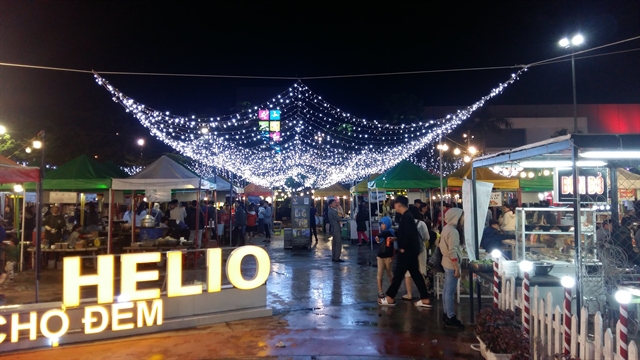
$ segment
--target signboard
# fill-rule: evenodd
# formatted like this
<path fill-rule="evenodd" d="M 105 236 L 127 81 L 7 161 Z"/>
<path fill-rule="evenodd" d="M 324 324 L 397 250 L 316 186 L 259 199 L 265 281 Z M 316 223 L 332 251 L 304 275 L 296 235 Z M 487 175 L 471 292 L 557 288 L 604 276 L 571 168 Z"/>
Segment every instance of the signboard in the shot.
<path fill-rule="evenodd" d="M 64 257 L 62 307 L 39 311 L 32 311 L 27 314 L 13 313 L 9 315 L 0 315 L 0 344 L 6 341 L 17 343 L 22 335 L 28 335 L 29 341 L 35 341 L 39 333 L 49 339 L 54 347 L 66 335 L 70 328 L 82 328 L 84 334 L 96 334 L 105 331 L 113 332 L 162 325 L 164 317 L 163 300 L 160 296 L 161 288 L 145 286 L 141 283 L 152 281 L 157 282 L 160 278 L 160 270 L 139 270 L 137 265 L 161 262 L 161 252 L 122 254 L 119 263 L 121 267 L 120 274 L 128 274 L 119 278 L 121 293 L 116 302 L 114 297 L 116 260 L 114 255 L 98 255 L 97 260 L 97 274 L 82 274 L 81 268 L 82 262 L 81 257 Z M 255 246 L 242 246 L 232 252 L 226 262 L 226 273 L 223 269 L 222 248 L 207 249 L 206 255 L 207 273 L 206 288 L 201 284 L 183 285 L 182 251 L 170 251 L 166 253 L 167 266 L 166 273 L 166 283 L 167 297 L 177 297 L 197 295 L 205 291 L 211 293 L 220 292 L 222 288 L 222 277 L 225 272 L 229 281 L 235 288 L 242 290 L 251 290 L 263 285 L 268 278 L 271 266 L 269 257 L 265 249 Z M 71 318 L 64 310 L 81 306 L 81 288 L 87 286 L 97 287 L 97 304 L 84 306 L 84 316 L 80 319 Z M 245 279 L 240 268 L 245 256 L 254 256 L 256 263 L 256 272 L 253 278 Z M 74 323 L 71 321 L 81 321 L 82 325 Z"/>
<path fill-rule="evenodd" d="M 502 204 L 502 193 L 500 192 L 492 192 L 491 195 L 489 202 L 489 207 L 494 207 L 503 205 Z"/>
<path fill-rule="evenodd" d="M 376 191 L 371 191 L 367 196 L 363 196 L 363 199 L 367 202 L 375 202 L 386 201 L 387 197 L 387 195 L 385 191 L 375 192 Z M 371 198 L 371 201 L 369 201 L 369 198 Z"/>
<path fill-rule="evenodd" d="M 292 221 L 292 226 L 291 226 L 293 234 L 292 246 L 297 247 L 311 247 L 310 214 L 310 198 L 307 196 L 293 196 L 291 201 Z"/>
<path fill-rule="evenodd" d="M 258 123 L 258 129 L 263 140 L 269 143 L 270 147 L 277 153 L 281 152 L 281 147 L 279 143 L 282 141 L 281 124 L 281 110 L 277 109 L 267 110 L 269 109 L 259 109 L 257 113 Z"/>
<path fill-rule="evenodd" d="M 579 168 L 579 191 L 581 203 L 599 203 L 606 202 L 608 198 L 607 185 L 607 169 L 597 169 Z M 568 168 L 558 169 L 554 173 L 554 202 L 559 203 L 573 203 L 575 199 L 573 185 L 573 169 Z"/>
<path fill-rule="evenodd" d="M 636 194 L 636 190 L 634 189 L 619 189 L 619 199 L 622 200 L 635 200 Z"/>
<path fill-rule="evenodd" d="M 50 203 L 73 204 L 77 203 L 78 195 L 77 193 L 73 192 L 55 192 L 51 191 L 49 195 L 49 201 Z"/>

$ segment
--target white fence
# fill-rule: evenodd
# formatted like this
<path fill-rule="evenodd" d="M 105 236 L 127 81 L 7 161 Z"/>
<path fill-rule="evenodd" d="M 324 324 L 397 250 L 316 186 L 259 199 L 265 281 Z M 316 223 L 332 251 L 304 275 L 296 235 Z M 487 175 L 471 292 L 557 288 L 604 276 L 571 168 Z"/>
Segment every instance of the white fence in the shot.
<path fill-rule="evenodd" d="M 549 292 L 545 299 L 540 297 L 537 285 L 530 294 L 531 304 L 530 303 L 532 348 L 534 355 L 534 359 L 552 359 L 563 352 L 564 330 L 563 318 L 564 310 L 557 306 L 552 310 L 553 299 Z M 618 353 L 620 341 L 620 323 L 618 320 L 615 332 L 615 343 L 613 333 L 610 327 L 603 332 L 603 320 L 599 311 L 594 315 L 594 330 L 593 339 L 589 340 L 588 331 L 589 314 L 585 306 L 581 310 L 580 324 L 578 328 L 578 317 L 573 313 L 571 324 L 571 357 L 583 360 L 614 360 L 623 359 Z M 514 277 L 503 274 L 499 305 L 502 310 L 513 310 L 517 307 L 522 309 L 522 304 L 516 297 L 516 283 Z M 628 345 L 628 360 L 634 360 L 640 359 L 637 345 L 633 340 Z M 525 298 L 521 295 L 520 300 Z"/>

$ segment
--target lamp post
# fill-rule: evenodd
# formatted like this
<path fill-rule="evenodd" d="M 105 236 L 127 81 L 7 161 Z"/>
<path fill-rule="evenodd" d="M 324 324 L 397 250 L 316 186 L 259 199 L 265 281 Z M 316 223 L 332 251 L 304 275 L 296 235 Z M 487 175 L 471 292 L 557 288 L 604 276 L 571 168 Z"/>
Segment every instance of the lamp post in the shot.
<path fill-rule="evenodd" d="M 42 228 L 42 214 L 41 210 L 44 203 L 43 200 L 43 180 L 45 176 L 45 166 L 44 162 L 45 156 L 45 131 L 41 130 L 38 135 L 40 140 L 33 140 L 32 147 L 41 151 L 40 172 L 40 176 L 37 185 L 37 200 L 36 209 L 38 209 L 36 213 L 36 229 L 35 270 L 36 275 L 35 298 L 35 302 L 38 303 L 40 274 L 41 272 L 41 260 Z"/>
<path fill-rule="evenodd" d="M 571 49 L 571 57 L 572 75 L 573 97 L 574 126 L 574 133 L 577 133 L 578 129 L 577 122 L 577 109 L 576 90 L 575 67 L 575 63 L 574 48 L 584 43 L 584 37 L 578 33 L 569 40 L 568 38 L 564 38 L 559 41 L 559 46 Z"/>
<path fill-rule="evenodd" d="M 444 220 L 444 216 L 443 212 L 444 208 L 444 196 L 443 189 L 444 191 L 443 178 L 443 153 L 448 150 L 448 145 L 442 143 L 442 139 L 440 139 L 437 148 L 439 151 L 439 159 L 440 191 L 440 205 L 441 227 L 443 230 L 445 225 Z"/>
<path fill-rule="evenodd" d="M 137 143 L 140 147 L 140 155 L 141 161 L 143 158 L 143 147 L 145 143 L 145 140 L 141 138 L 137 140 Z"/>

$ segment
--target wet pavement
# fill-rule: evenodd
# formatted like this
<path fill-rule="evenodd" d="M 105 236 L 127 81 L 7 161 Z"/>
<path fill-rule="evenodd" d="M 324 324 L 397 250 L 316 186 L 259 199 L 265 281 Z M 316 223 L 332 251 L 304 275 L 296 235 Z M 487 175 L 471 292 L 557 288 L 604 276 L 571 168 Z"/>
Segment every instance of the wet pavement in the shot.
<path fill-rule="evenodd" d="M 272 272 L 267 284 L 268 304 L 274 311 L 273 317 L 225 323 L 181 331 L 167 332 L 110 341 L 64 346 L 57 348 L 0 356 L 0 360 L 45 358 L 54 359 L 243 359 L 260 357 L 290 359 L 338 359 L 347 357 L 359 359 L 402 358 L 431 359 L 481 359 L 481 355 L 469 348 L 476 340 L 470 325 L 463 331 L 442 328 L 439 319 L 442 313 L 441 301 L 436 302 L 434 309 L 418 309 L 410 302 L 400 300 L 405 293 L 404 284 L 397 295 L 399 306 L 387 308 L 377 306 L 376 269 L 368 264 L 376 258 L 367 246 L 360 247 L 344 242 L 343 263 L 332 263 L 329 242 L 323 239 L 310 250 L 284 250 L 282 236 L 276 236 L 268 248 L 272 261 Z M 464 298 L 458 307 L 458 317 L 464 321 L 468 320 L 468 298 Z M 261 238 L 256 238 L 253 243 L 262 245 Z M 248 262 L 246 268 L 251 269 L 254 265 Z M 384 289 L 389 284 L 385 278 Z M 413 288 L 414 297 L 419 293 Z"/>

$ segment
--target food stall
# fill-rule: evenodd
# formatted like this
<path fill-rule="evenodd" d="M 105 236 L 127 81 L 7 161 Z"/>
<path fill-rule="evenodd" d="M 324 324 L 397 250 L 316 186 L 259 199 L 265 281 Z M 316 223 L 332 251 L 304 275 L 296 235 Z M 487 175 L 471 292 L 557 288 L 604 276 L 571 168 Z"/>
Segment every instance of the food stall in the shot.
<path fill-rule="evenodd" d="M 619 284 L 638 281 L 636 257 L 640 254 L 628 238 L 630 223 L 620 211 L 618 170 L 640 166 L 640 135 L 596 135 L 572 134 L 474 159 L 470 194 L 473 204 L 477 203 L 478 170 L 497 166 L 512 167 L 539 167 L 542 162 L 546 168 L 552 169 L 554 180 L 553 202 L 557 206 L 550 208 L 517 208 L 516 240 L 512 243 L 515 260 L 545 261 L 548 275 L 556 278 L 568 274 L 575 279 L 575 308 L 579 309 L 586 305 L 591 310 L 606 308 L 608 303 L 615 303 L 611 296 Z M 472 238 L 466 243 L 478 253 L 481 234 L 474 225 L 485 220 L 480 218 L 481 209 L 475 207 L 468 218 L 471 222 Z M 611 222 L 611 229 L 603 239 L 598 239 L 597 233 L 604 219 Z M 578 189 L 579 196 L 574 196 L 574 189 Z M 630 246 L 622 247 L 623 242 L 628 242 Z M 474 310 L 472 305 L 471 311 L 472 319 Z"/>
<path fill-rule="evenodd" d="M 172 191 L 190 191 L 196 193 L 196 198 L 200 199 L 200 191 L 210 189 L 211 185 L 208 181 L 204 180 L 175 161 L 166 156 L 163 156 L 138 173 L 128 178 L 122 179 L 113 179 L 111 192 L 122 190 L 128 190 L 134 192 L 138 190 L 144 190 L 148 201 L 165 202 L 171 201 Z M 131 239 L 130 246 L 122 248 L 128 251 L 130 247 L 143 247 L 162 246 L 176 248 L 180 239 L 169 239 L 163 238 L 164 234 L 160 228 L 155 228 L 155 222 L 152 217 L 150 222 L 146 217 L 141 220 L 141 229 L 134 229 L 131 233 Z M 132 209 L 136 208 L 140 200 L 136 203 L 136 197 L 132 197 Z M 108 242 L 111 246 L 114 240 L 110 231 Z M 135 211 L 132 211 L 132 222 L 135 223 Z M 110 213 L 110 222 L 113 222 L 112 213 Z M 199 226 L 198 219 L 196 217 L 196 226 Z M 139 236 L 136 242 L 136 232 Z M 194 244 L 186 244 L 187 247 Z M 198 212 L 200 203 L 198 201 Z"/>

